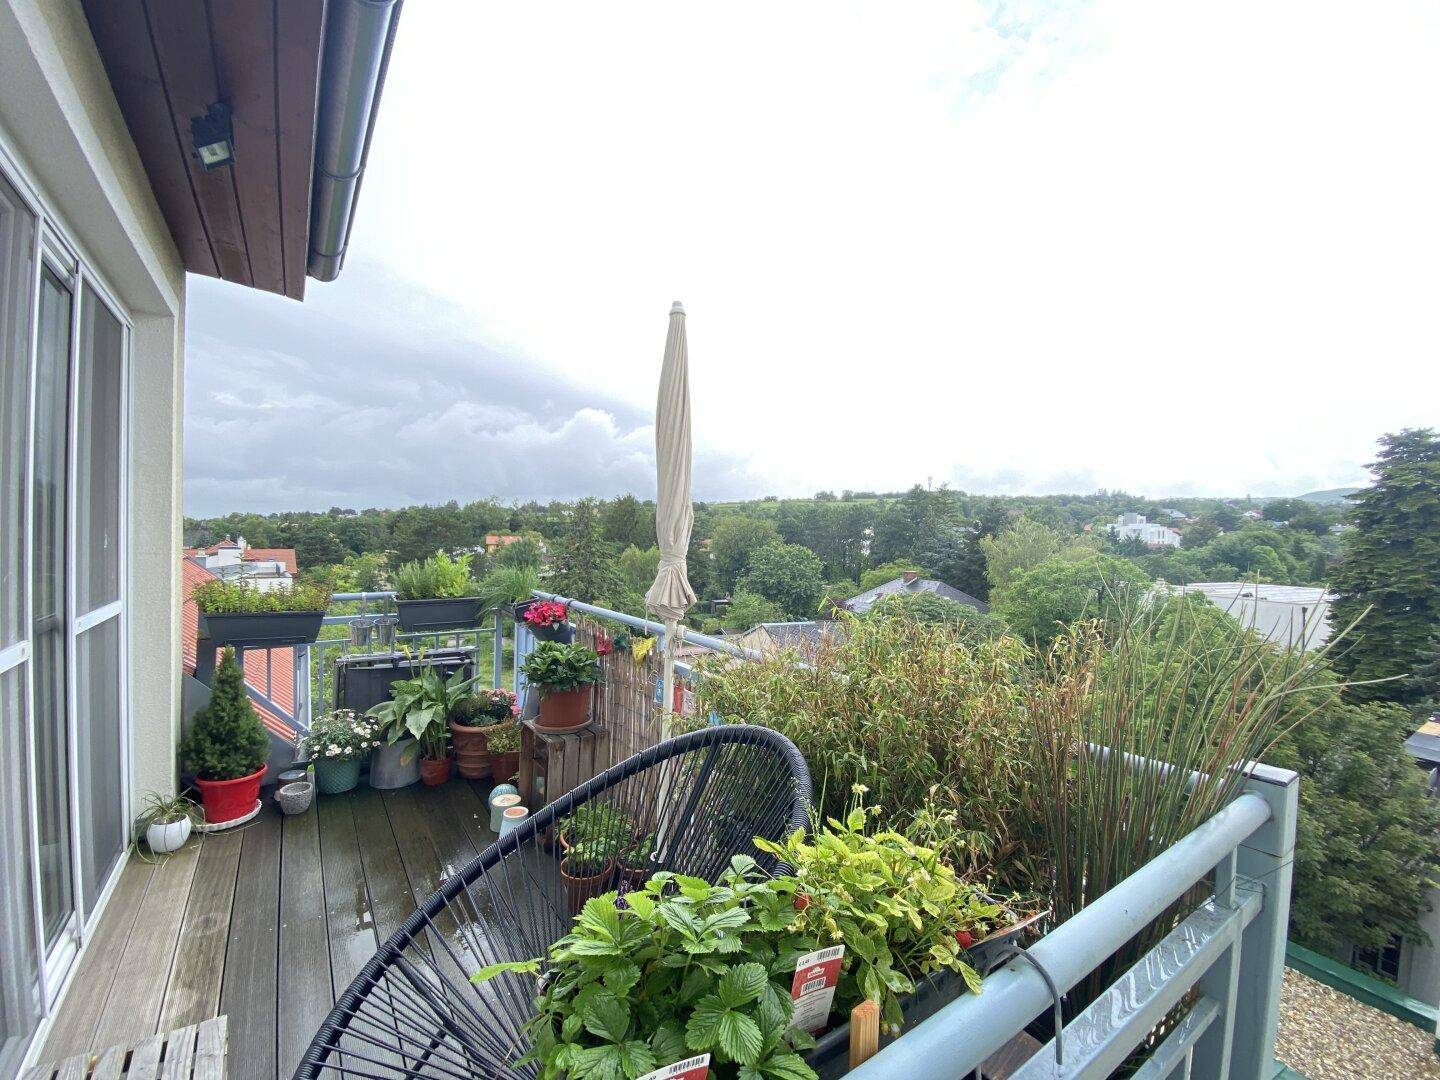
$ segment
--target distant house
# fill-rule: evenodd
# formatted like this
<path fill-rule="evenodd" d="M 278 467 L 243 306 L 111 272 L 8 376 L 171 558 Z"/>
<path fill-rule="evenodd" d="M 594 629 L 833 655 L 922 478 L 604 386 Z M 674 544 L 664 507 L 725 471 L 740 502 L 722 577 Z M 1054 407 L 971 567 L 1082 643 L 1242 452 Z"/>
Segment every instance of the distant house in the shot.
<path fill-rule="evenodd" d="M 1263 515 L 1260 511 L 1253 509 L 1248 509 L 1242 513 L 1241 517 L 1251 521 L 1256 521 L 1262 519 Z"/>
<path fill-rule="evenodd" d="M 242 536 L 234 540 L 228 538 L 208 548 L 188 549 L 185 556 L 215 577 L 227 580 L 242 579 L 263 591 L 278 588 L 293 582 L 299 571 L 295 548 L 251 548 Z"/>
<path fill-rule="evenodd" d="M 879 600 L 888 595 L 931 593 L 972 607 L 981 612 L 988 612 L 988 604 L 941 581 L 920 578 L 917 572 L 907 571 L 899 577 L 851 598 L 842 604 L 845 609 L 858 614 L 867 612 Z"/>
<path fill-rule="evenodd" d="M 1241 623 L 1271 641 L 1284 645 L 1302 645 L 1307 649 L 1318 648 L 1330 636 L 1329 607 L 1334 598 L 1322 588 L 1240 582 L 1208 582 L 1175 587 L 1179 592 L 1201 594 Z"/>
<path fill-rule="evenodd" d="M 727 637 L 727 641 L 743 648 L 750 649 L 767 656 L 772 656 L 784 651 L 794 651 L 812 656 L 825 642 L 833 639 L 838 630 L 833 622 L 827 620 L 761 623 L 742 634 Z"/>
<path fill-rule="evenodd" d="M 1180 510 L 1173 508 L 1162 508 L 1161 513 L 1170 519 L 1182 522 L 1187 522 L 1190 520 L 1187 514 Z"/>
<path fill-rule="evenodd" d="M 1149 547 L 1153 548 L 1172 547 L 1178 548 L 1181 544 L 1181 534 L 1176 530 L 1168 526 L 1148 522 L 1144 515 L 1132 513 L 1123 513 L 1114 523 L 1107 525 L 1107 531 L 1117 540 L 1139 539 Z"/>

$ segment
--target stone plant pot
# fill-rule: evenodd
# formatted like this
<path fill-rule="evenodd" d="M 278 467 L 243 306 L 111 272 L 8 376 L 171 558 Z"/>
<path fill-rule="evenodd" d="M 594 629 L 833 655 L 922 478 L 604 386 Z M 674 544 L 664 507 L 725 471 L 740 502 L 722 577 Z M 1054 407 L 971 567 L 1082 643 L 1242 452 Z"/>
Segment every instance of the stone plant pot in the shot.
<path fill-rule="evenodd" d="M 348 761 L 330 761 L 321 759 L 313 761 L 317 787 L 320 793 L 329 795 L 338 794 L 354 789 L 359 783 L 361 761 L 357 759 Z"/>
<path fill-rule="evenodd" d="M 389 790 L 408 786 L 418 782 L 420 778 L 419 749 L 415 739 L 405 738 L 393 744 L 387 744 L 372 751 L 370 762 L 370 787 L 381 790 Z"/>
<path fill-rule="evenodd" d="M 541 693 L 538 717 L 535 724 L 536 730 L 549 734 L 565 734 L 584 729 L 589 723 L 589 710 L 591 695 L 591 686 L 573 690 L 546 690 Z"/>
<path fill-rule="evenodd" d="M 422 783 L 426 786 L 438 786 L 448 781 L 451 777 L 455 759 L 450 756 L 440 758 L 421 758 L 419 764 Z"/>

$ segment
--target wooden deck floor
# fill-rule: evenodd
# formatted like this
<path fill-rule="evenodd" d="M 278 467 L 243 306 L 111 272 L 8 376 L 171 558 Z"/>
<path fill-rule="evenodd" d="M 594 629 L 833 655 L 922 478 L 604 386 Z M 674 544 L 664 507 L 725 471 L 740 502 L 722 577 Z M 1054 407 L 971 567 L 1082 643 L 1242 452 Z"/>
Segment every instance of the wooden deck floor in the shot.
<path fill-rule="evenodd" d="M 438 884 L 492 842 L 485 801 L 490 783 L 456 780 L 435 789 L 416 787 L 383 793 L 365 787 L 341 796 L 321 796 L 306 814 L 283 818 L 269 801 L 257 821 L 237 831 L 209 836 L 156 864 L 131 858 L 87 949 L 38 1060 L 43 1063 L 142 1039 L 222 1014 L 229 1016 L 229 1075 L 236 1080 L 289 1077 L 330 1006 L 379 946 Z"/>

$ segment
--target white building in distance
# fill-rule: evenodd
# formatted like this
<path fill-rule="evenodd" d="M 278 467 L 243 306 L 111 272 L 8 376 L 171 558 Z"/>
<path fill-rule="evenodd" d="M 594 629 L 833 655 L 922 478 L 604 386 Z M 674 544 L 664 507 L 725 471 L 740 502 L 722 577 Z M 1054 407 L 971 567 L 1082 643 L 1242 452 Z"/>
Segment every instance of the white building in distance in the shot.
<path fill-rule="evenodd" d="M 1181 544 L 1181 534 L 1176 530 L 1168 526 L 1148 522 L 1145 516 L 1133 513 L 1124 513 L 1113 523 L 1107 526 L 1107 530 L 1116 540 L 1139 539 L 1151 548 L 1170 547 L 1178 548 Z"/>

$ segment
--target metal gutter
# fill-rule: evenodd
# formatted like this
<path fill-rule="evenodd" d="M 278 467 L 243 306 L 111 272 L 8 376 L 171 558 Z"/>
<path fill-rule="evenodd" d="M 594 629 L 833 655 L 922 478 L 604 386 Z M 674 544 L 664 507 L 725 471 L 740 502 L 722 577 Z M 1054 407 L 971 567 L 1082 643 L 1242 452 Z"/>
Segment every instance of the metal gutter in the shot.
<path fill-rule="evenodd" d="M 403 0 L 328 0 L 316 120 L 317 130 L 309 235 L 308 275 L 321 281 L 334 281 L 340 272 L 353 223 L 355 208 Z"/>

